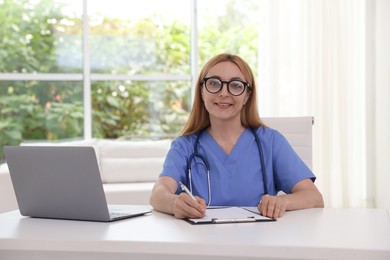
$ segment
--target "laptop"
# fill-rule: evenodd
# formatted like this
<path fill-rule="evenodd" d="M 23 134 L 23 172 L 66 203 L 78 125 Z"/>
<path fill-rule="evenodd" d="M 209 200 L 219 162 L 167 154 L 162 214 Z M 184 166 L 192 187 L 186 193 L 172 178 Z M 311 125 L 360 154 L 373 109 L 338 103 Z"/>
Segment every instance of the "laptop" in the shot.
<path fill-rule="evenodd" d="M 24 216 L 47 218 L 93 221 L 107 222 L 144 215 L 152 211 L 152 207 L 148 205 L 107 205 L 106 199 L 95 152 L 93 147 L 47 146 L 4 146 L 5 157 L 8 165 L 20 212 Z"/>

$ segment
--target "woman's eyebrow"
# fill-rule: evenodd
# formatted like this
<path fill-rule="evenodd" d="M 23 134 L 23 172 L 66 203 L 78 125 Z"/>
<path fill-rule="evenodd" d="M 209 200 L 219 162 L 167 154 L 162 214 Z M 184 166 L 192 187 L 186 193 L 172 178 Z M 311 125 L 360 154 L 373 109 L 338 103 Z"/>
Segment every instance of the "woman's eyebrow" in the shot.
<path fill-rule="evenodd" d="M 244 81 L 246 80 L 239 77 L 233 77 L 229 80 L 237 80 Z"/>
<path fill-rule="evenodd" d="M 244 81 L 246 80 L 239 77 L 233 77 L 228 80 L 229 81 L 234 80 L 238 80 L 246 82 Z M 221 80 L 223 79 L 219 76 L 217 75 L 210 75 L 212 76 L 208 76 L 204 78 L 217 78 Z"/>
<path fill-rule="evenodd" d="M 216 75 L 211 75 L 209 76 L 205 76 L 205 78 L 216 78 L 221 79 L 221 77 Z"/>

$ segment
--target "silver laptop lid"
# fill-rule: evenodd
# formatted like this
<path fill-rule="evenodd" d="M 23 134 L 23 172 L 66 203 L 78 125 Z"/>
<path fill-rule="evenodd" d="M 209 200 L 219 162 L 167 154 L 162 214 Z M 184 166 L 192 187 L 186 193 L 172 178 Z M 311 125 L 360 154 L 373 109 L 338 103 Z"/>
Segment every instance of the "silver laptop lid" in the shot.
<path fill-rule="evenodd" d="M 19 208 L 22 215 L 36 217 L 70 219 L 98 221 L 109 221 L 109 214 L 95 152 L 92 147 L 64 147 L 42 146 L 6 146 L 4 149 L 6 160 L 8 164 Z"/>

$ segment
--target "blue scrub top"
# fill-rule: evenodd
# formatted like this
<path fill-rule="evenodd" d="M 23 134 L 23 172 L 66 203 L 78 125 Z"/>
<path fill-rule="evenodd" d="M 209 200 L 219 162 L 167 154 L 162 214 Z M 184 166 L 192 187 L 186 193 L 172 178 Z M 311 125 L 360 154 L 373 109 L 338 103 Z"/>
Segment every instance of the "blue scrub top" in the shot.
<path fill-rule="evenodd" d="M 198 150 L 208 161 L 210 169 L 211 201 L 211 206 L 257 206 L 264 194 L 263 181 L 259 151 L 252 131 L 247 128 L 241 135 L 231 153 L 227 155 L 208 132 L 204 131 L 199 141 Z M 314 181 L 316 177 L 296 153 L 283 135 L 271 128 L 259 127 L 256 132 L 259 137 L 263 151 L 265 164 L 268 193 L 275 196 L 280 190 L 288 194 L 296 183 L 304 179 L 310 178 Z M 179 137 L 173 141 L 164 163 L 163 170 L 160 176 L 170 176 L 178 182 L 180 181 L 188 187 L 190 187 L 188 180 L 187 165 L 188 158 L 193 154 L 197 135 L 192 135 Z M 208 184 L 206 170 L 198 156 L 191 162 L 192 188 L 193 194 L 205 199 L 208 205 Z M 179 184 L 177 194 L 182 192 Z"/>

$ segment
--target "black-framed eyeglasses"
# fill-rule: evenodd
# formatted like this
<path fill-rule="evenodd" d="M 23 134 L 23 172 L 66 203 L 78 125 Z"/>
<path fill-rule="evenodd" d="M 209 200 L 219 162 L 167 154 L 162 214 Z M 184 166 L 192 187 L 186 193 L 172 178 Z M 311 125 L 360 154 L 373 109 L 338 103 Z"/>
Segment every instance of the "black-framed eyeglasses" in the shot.
<path fill-rule="evenodd" d="M 223 81 L 218 78 L 212 77 L 208 77 L 210 78 L 204 78 L 204 85 L 207 91 L 213 94 L 215 94 L 221 91 L 225 83 L 227 84 L 227 88 L 229 93 L 234 96 L 239 96 L 244 93 L 244 92 L 247 87 L 250 91 L 251 89 L 250 85 L 246 82 L 239 80 Z"/>

